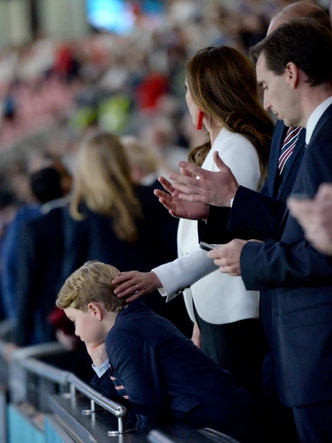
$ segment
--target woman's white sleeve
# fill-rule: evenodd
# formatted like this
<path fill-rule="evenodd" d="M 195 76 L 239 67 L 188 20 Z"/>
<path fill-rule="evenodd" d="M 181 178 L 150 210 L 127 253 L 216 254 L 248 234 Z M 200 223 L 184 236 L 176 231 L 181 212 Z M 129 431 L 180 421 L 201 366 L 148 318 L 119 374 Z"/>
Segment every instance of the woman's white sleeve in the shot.
<path fill-rule="evenodd" d="M 158 276 L 158 277 L 163 287 L 159 289 L 160 294 L 167 297 L 168 302 L 178 295 L 178 293 L 198 280 L 219 268 L 214 263 L 214 261 L 207 256 L 207 252 L 201 249 L 198 249 L 173 261 L 162 265 L 151 270 Z"/>

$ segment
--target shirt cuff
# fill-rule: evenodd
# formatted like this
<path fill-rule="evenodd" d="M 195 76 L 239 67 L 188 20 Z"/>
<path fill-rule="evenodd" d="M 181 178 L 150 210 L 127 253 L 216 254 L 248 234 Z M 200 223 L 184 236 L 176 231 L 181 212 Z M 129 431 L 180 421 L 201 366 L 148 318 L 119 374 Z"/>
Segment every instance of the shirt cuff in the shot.
<path fill-rule="evenodd" d="M 106 360 L 103 364 L 99 366 L 94 366 L 96 365 L 92 364 L 92 368 L 95 372 L 98 377 L 101 378 L 104 374 L 109 368 L 110 367 L 109 360 Z"/>

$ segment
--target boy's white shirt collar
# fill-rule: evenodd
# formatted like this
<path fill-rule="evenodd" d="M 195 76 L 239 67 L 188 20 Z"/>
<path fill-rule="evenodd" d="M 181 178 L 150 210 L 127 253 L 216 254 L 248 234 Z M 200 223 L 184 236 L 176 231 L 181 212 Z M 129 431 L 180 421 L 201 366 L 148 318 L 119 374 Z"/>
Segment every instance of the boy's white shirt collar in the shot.
<path fill-rule="evenodd" d="M 312 135 L 317 124 L 319 120 L 325 111 L 332 103 L 332 97 L 330 97 L 324 101 L 313 111 L 308 120 L 306 127 L 306 135 L 305 139 L 306 145 L 309 145 Z"/>

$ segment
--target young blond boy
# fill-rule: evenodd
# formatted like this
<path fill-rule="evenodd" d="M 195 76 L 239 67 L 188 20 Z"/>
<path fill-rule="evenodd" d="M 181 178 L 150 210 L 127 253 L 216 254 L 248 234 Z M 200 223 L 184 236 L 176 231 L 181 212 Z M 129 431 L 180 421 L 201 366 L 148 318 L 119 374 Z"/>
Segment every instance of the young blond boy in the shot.
<path fill-rule="evenodd" d="M 95 261 L 89 261 L 77 270 L 67 279 L 59 293 L 56 303 L 75 325 L 75 332 L 85 343 L 97 375 L 92 382 L 95 387 L 114 400 L 125 404 L 136 417 L 139 422 L 151 425 L 154 421 L 169 421 L 179 419 L 196 428 L 210 427 L 237 438 L 241 442 L 257 442 L 258 418 L 254 401 L 249 393 L 237 384 L 234 378 L 203 353 L 169 321 L 155 314 L 139 300 L 128 304 L 114 295 L 112 281 L 120 271 L 110 265 Z"/>

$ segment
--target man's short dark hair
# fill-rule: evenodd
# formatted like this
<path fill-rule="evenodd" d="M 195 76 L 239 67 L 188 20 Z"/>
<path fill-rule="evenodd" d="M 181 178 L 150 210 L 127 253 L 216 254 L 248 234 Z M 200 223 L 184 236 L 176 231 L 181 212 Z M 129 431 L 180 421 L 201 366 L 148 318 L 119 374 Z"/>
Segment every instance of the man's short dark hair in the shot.
<path fill-rule="evenodd" d="M 308 18 L 294 20 L 279 26 L 276 30 L 252 48 L 250 50 L 250 56 L 256 61 L 263 52 L 266 62 L 266 67 L 277 75 L 282 75 L 288 63 L 292 62 L 306 74 L 308 83 L 312 86 L 320 85 L 325 83 L 332 85 L 332 32 L 325 27 L 318 24 L 313 20 Z"/>

